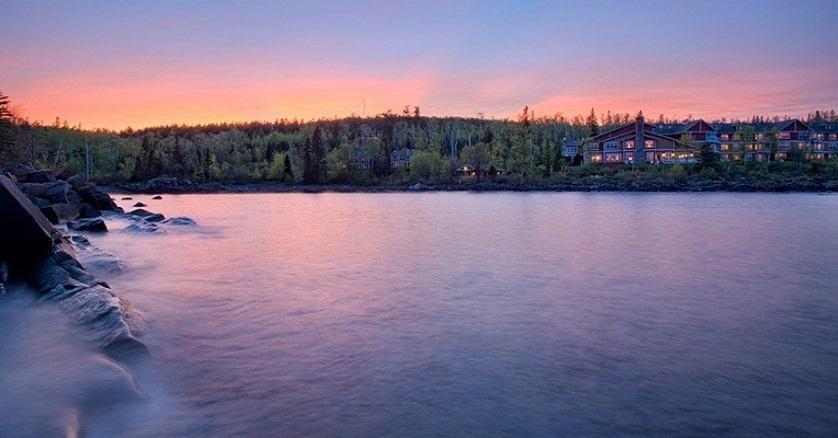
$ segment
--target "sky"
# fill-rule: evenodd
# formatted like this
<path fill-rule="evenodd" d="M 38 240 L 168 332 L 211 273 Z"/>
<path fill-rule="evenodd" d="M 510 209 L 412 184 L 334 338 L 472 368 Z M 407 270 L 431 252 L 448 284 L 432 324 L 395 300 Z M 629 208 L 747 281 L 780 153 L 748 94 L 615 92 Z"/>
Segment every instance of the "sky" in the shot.
<path fill-rule="evenodd" d="M 426 115 L 512 117 L 528 105 L 538 115 L 577 115 L 595 111 L 707 118 L 749 117 L 754 114 L 802 116 L 816 109 L 838 107 L 838 1 L 627 1 L 296 1 L 76 1 L 0 0 L 0 90 L 11 98 L 15 109 L 25 117 L 50 123 L 57 117 L 87 128 L 138 128 L 156 125 L 368 115 L 415 105 Z"/>

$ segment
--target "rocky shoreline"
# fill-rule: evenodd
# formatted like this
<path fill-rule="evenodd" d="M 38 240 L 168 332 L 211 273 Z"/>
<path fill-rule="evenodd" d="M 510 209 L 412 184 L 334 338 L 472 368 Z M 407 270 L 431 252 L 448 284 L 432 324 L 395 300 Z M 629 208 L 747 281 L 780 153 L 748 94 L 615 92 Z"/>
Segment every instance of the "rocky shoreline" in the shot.
<path fill-rule="evenodd" d="M 101 351 L 118 360 L 129 361 L 149 353 L 137 336 L 142 318 L 129 302 L 112 291 L 106 282 L 100 281 L 78 261 L 73 247 L 86 241 L 82 236 L 72 236 L 59 230 L 53 225 L 64 221 L 69 229 L 92 232 L 108 231 L 101 217 L 93 217 L 92 208 L 101 216 L 101 210 L 122 212 L 109 196 L 92 185 L 57 179 L 43 183 L 15 183 L 13 175 L 0 175 L 0 261 L 8 267 L 9 277 L 25 281 L 35 289 L 41 301 L 57 303 L 70 317 L 88 330 L 92 339 Z M 88 208 L 89 217 L 81 217 L 81 212 Z M 57 217 L 47 217 L 44 211 L 55 213 Z M 42 201 L 51 203 L 37 207 Z M 46 197 L 36 196 L 32 191 Z M 96 202 L 92 207 L 88 201 Z"/>
<path fill-rule="evenodd" d="M 466 191 L 488 192 L 492 191 L 525 192 L 529 191 L 556 192 L 729 192 L 838 192 L 838 179 L 805 177 L 776 179 L 770 178 L 756 180 L 747 178 L 718 180 L 692 179 L 677 181 L 666 179 L 641 178 L 617 181 L 612 178 L 597 176 L 588 176 L 547 184 L 520 183 L 493 181 L 463 181 L 448 183 L 429 183 L 366 185 L 336 184 L 326 184 L 308 185 L 262 182 L 222 184 L 218 183 L 197 183 L 184 178 L 160 177 L 144 182 L 115 184 L 107 187 L 111 192 L 153 194 L 163 193 L 176 194 L 229 193 L 310 193 L 331 192 L 350 193 L 355 192 L 372 193 L 395 192 Z"/>

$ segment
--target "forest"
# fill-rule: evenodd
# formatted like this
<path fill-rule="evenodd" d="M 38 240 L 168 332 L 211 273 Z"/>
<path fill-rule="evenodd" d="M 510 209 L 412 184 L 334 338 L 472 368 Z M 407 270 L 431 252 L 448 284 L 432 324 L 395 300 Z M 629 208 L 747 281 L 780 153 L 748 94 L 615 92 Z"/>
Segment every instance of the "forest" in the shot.
<path fill-rule="evenodd" d="M 586 138 L 633 120 L 633 115 L 608 113 L 597 115 L 593 109 L 587 117 L 566 118 L 561 115 L 535 117 L 526 106 L 515 119 L 499 119 L 422 116 L 418 107 L 406 107 L 398 114 L 391 111 L 371 117 L 353 117 L 305 121 L 284 119 L 271 122 L 225 123 L 190 126 L 174 125 L 117 131 L 81 129 L 57 118 L 51 125 L 31 122 L 12 113 L 8 98 L 0 94 L 0 163 L 28 162 L 37 168 L 66 167 L 70 172 L 89 175 L 92 180 L 105 183 L 143 181 L 159 176 L 176 176 L 199 182 L 278 182 L 290 184 L 399 184 L 415 182 L 444 183 L 456 179 L 455 170 L 464 164 L 492 170 L 491 174 L 503 174 L 502 180 L 526 183 L 543 183 L 575 173 L 601 172 L 581 163 L 581 156 L 564 158 L 563 147 L 568 141 Z M 393 150 L 399 152 L 415 150 L 409 164 L 401 165 L 391 161 Z M 832 111 L 809 115 L 824 120 L 838 120 Z M 676 122 L 661 115 L 656 122 Z M 756 116 L 753 121 L 767 120 Z"/>

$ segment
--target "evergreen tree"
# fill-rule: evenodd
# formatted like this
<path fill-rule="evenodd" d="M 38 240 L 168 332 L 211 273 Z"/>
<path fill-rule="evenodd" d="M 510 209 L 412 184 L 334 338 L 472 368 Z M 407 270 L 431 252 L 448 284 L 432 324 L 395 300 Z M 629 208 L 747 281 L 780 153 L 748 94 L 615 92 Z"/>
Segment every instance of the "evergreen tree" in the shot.
<path fill-rule="evenodd" d="M 306 139 L 304 144 L 303 159 L 303 182 L 306 184 L 310 184 L 314 183 L 314 176 L 315 172 L 313 162 L 312 143 L 310 139 Z"/>
<path fill-rule="evenodd" d="M 294 182 L 294 175 L 290 159 L 289 154 L 284 154 L 284 170 L 283 179 L 287 182 Z"/>
<path fill-rule="evenodd" d="M 13 127 L 11 119 L 12 114 L 9 108 L 9 98 L 0 91 L 0 164 L 8 162 L 12 162 L 18 159 L 13 132 Z"/>
<path fill-rule="evenodd" d="M 587 128 L 589 137 L 593 137 L 599 135 L 599 126 L 595 112 L 593 107 L 590 113 L 586 120 L 585 124 Z"/>

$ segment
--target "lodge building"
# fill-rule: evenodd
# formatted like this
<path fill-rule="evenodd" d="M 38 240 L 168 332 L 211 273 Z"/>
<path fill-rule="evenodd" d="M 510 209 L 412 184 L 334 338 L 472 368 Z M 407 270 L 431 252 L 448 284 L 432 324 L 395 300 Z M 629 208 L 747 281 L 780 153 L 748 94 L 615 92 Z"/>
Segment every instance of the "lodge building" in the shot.
<path fill-rule="evenodd" d="M 580 154 L 584 150 L 585 162 L 612 164 L 651 163 L 694 163 L 701 147 L 707 145 L 724 161 L 776 161 L 789 159 L 793 151 L 810 160 L 838 159 L 838 123 L 824 123 L 809 125 L 797 119 L 788 120 L 776 123 L 719 123 L 710 124 L 702 120 L 688 121 L 684 123 L 651 125 L 640 114 L 634 122 L 595 136 L 578 145 Z"/>

